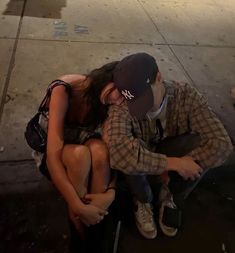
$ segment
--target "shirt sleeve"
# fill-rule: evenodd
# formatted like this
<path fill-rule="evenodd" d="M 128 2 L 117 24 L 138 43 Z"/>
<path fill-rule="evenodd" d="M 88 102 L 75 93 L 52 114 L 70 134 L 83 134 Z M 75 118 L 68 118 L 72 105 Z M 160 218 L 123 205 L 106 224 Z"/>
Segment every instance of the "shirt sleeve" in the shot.
<path fill-rule="evenodd" d="M 105 140 L 109 147 L 110 155 L 110 161 L 112 169 L 119 170 L 126 174 L 153 174 L 157 175 L 161 174 L 166 168 L 167 161 L 165 155 L 151 152 L 145 146 L 144 142 L 140 139 L 135 137 L 133 133 L 134 128 L 133 125 L 133 121 L 128 111 L 126 104 L 119 106 L 110 106 L 109 116 L 104 126 L 104 132 Z"/>
<path fill-rule="evenodd" d="M 233 147 L 230 139 L 224 127 L 221 122 L 212 110 L 208 105 L 204 97 L 200 94 L 192 87 L 186 84 L 186 91 L 185 106 L 189 108 L 188 114 L 188 118 L 191 131 L 196 132 L 200 134 L 201 139 L 199 147 L 193 150 L 190 154 L 199 164 L 202 168 L 207 169 L 219 166 L 226 160 L 232 151 Z"/>

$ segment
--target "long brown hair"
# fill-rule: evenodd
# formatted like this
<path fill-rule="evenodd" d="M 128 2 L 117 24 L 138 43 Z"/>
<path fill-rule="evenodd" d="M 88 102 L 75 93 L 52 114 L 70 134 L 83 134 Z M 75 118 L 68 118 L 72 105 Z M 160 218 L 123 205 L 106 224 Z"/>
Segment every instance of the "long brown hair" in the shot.
<path fill-rule="evenodd" d="M 88 86 L 84 91 L 84 96 L 89 106 L 90 104 L 90 110 L 86 118 L 89 123 L 89 127 L 95 128 L 104 121 L 107 117 L 108 105 L 101 104 L 100 97 L 102 91 L 106 86 L 108 84 L 113 81 L 113 71 L 118 63 L 120 61 L 114 61 L 109 63 L 108 63 L 99 68 L 92 70 L 87 76 L 88 80 L 90 80 L 90 82 Z"/>

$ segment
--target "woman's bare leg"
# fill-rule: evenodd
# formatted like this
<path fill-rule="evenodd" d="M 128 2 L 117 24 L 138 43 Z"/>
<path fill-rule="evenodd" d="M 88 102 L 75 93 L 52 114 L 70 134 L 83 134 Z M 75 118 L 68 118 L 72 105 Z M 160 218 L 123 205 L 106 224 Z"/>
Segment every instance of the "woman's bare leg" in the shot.
<path fill-rule="evenodd" d="M 87 192 L 88 182 L 91 165 L 91 157 L 89 149 L 85 146 L 79 145 L 75 145 L 71 144 L 69 145 L 65 145 L 64 147 L 62 156 L 62 160 L 67 170 L 67 175 L 80 198 L 84 197 Z M 74 224 L 81 238 L 85 239 L 85 234 L 84 227 L 83 223 L 79 220 L 79 217 L 76 217 L 73 213 L 69 207 L 69 216 L 72 221 Z"/>
<path fill-rule="evenodd" d="M 67 173 L 70 180 L 72 184 L 76 190 L 80 198 L 85 197 L 83 196 L 87 193 L 87 189 L 89 176 L 91 165 L 91 157 L 89 149 L 85 146 L 81 145 L 68 144 L 70 145 L 65 145 L 64 150 L 63 148 L 62 160 L 67 170 Z"/>
<path fill-rule="evenodd" d="M 109 155 L 108 150 L 106 145 L 102 140 L 96 139 L 89 139 L 85 144 L 89 149 L 90 150 L 92 166 L 91 173 L 91 185 L 90 192 L 93 193 L 100 193 L 104 192 L 109 184 L 110 180 L 110 174 Z"/>

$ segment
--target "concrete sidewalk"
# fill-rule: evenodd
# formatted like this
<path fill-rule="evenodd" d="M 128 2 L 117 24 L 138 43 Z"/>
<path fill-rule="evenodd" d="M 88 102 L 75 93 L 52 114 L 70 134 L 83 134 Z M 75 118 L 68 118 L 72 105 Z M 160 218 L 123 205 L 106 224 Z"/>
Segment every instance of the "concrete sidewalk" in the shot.
<path fill-rule="evenodd" d="M 32 162 L 30 150 L 27 146 L 23 135 L 26 123 L 36 110 L 50 81 L 63 74 L 70 73 L 86 73 L 90 70 L 110 61 L 120 59 L 129 54 L 142 51 L 152 54 L 157 60 L 160 69 L 166 79 L 172 79 L 189 82 L 207 97 L 211 106 L 224 123 L 232 139 L 235 140 L 235 130 L 234 125 L 235 117 L 234 102 L 230 96 L 230 89 L 235 86 L 235 28 L 234 24 L 235 16 L 235 0 L 205 0 L 201 1 L 185 0 L 129 0 L 125 1 L 115 0 L 56 0 L 52 1 L 44 0 L 1 0 L 0 5 L 0 95 L 1 99 L 0 110 L 0 195 L 1 199 L 0 228 L 0 252 L 66 252 L 68 243 L 68 230 L 65 206 L 60 196 L 46 180 L 42 178 Z M 168 249 L 161 245 L 161 252 Z M 212 236 L 210 242 L 218 238 Z M 233 192 L 235 188 L 230 188 L 229 193 Z M 182 243 L 188 238 L 182 237 Z M 226 175 L 232 174 L 229 169 Z M 123 248 L 121 252 L 127 252 Z M 129 231 L 131 236 L 135 236 Z M 178 243 L 178 248 L 182 251 Z"/>

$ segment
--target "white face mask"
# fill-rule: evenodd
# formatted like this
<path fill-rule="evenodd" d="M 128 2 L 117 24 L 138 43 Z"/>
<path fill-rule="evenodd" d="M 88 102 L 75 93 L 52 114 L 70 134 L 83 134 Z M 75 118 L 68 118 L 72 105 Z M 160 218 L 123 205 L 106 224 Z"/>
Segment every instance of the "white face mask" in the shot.
<path fill-rule="evenodd" d="M 159 80 L 156 78 L 155 82 L 152 86 L 151 84 L 152 93 L 153 91 L 154 103 L 153 108 L 147 113 L 147 117 L 150 119 L 153 119 L 160 115 L 161 113 L 165 107 L 166 103 L 167 97 L 165 94 L 166 90 L 162 80 Z"/>
<path fill-rule="evenodd" d="M 156 111 L 151 111 L 146 114 L 147 117 L 152 120 L 153 119 L 157 118 L 164 110 L 167 104 L 167 96 L 164 97 L 159 109 Z"/>

